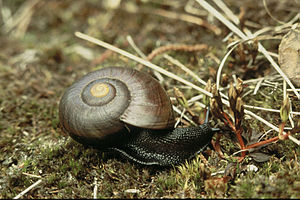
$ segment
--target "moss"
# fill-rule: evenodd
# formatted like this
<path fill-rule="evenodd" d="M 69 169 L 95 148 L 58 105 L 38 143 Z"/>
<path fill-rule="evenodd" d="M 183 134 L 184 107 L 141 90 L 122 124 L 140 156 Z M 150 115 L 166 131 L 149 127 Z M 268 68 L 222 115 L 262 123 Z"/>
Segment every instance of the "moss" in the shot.
<path fill-rule="evenodd" d="M 287 161 L 283 162 L 279 159 L 274 158 L 272 161 L 264 164 L 262 166 L 259 170 L 259 172 L 254 175 L 252 174 L 247 174 L 236 179 L 235 185 L 231 187 L 230 192 L 234 197 L 253 198 L 272 198 L 276 197 L 287 198 L 292 196 L 297 198 L 299 198 L 300 192 L 295 190 L 298 186 L 299 180 L 298 172 L 299 168 L 299 163 L 294 160 Z"/>
<path fill-rule="evenodd" d="M 250 154 L 242 163 L 237 164 L 234 155 L 239 149 L 234 135 L 225 129 L 220 144 L 227 159 L 221 159 L 211 146 L 203 153 L 203 157 L 198 157 L 181 165 L 168 168 L 141 166 L 127 161 L 115 155 L 80 145 L 68 137 L 59 127 L 58 106 L 62 93 L 72 82 L 88 72 L 101 67 L 117 65 L 134 67 L 146 72 L 152 72 L 144 67 L 139 67 L 136 62 L 79 39 L 74 36 L 74 31 L 83 31 L 132 53 L 136 54 L 125 37 L 129 34 L 141 50 L 147 54 L 158 47 L 170 44 L 195 44 L 204 43 L 209 45 L 209 50 L 198 52 L 169 51 L 167 54 L 177 59 L 202 78 L 215 80 L 214 72 L 218 67 L 227 50 L 226 44 L 221 41 L 227 34 L 228 30 L 220 24 L 215 24 L 224 31 L 221 36 L 216 36 L 206 28 L 198 25 L 155 15 L 150 11 L 155 8 L 161 8 L 177 13 L 185 12 L 181 2 L 179 7 L 169 1 L 163 1 L 163 5 L 153 1 L 137 2 L 122 1 L 122 6 L 115 10 L 108 10 L 98 1 L 92 0 L 75 2 L 70 0 L 62 1 L 40 1 L 33 9 L 33 15 L 27 28 L 23 22 L 7 33 L 2 25 L 0 32 L 0 41 L 1 45 L 0 62 L 0 198 L 13 198 L 39 179 L 43 182 L 21 198 L 92 198 L 96 179 L 98 184 L 97 198 L 300 198 L 299 162 L 300 148 L 290 140 L 277 142 L 256 150 L 269 156 L 270 160 L 262 163 L 256 162 Z M 258 56 L 253 66 L 261 70 L 252 70 L 244 67 L 234 51 L 227 61 L 222 72 L 227 74 L 232 81 L 232 74 L 244 78 L 272 75 L 272 69 L 264 58 Z M 245 104 L 270 108 L 279 109 L 282 96 L 281 80 L 273 79 L 278 87 L 262 86 L 256 95 L 249 94 L 243 97 Z M 245 19 L 263 26 L 273 26 L 274 22 L 268 17 L 262 4 L 254 5 L 248 0 L 242 4 L 237 1 L 227 1 L 228 4 L 237 14 L 241 6 L 246 7 Z M 201 87 L 199 83 L 179 68 L 169 63 L 162 55 L 158 55 L 151 61 Z M 172 94 L 174 86 L 178 87 L 188 99 L 195 96 L 199 93 L 170 78 L 164 76 L 163 86 Z M 246 118 L 242 124 L 247 134 L 265 133 L 269 129 L 256 120 Z M 279 113 L 251 110 L 277 127 L 280 122 Z M 25 1 L 3 1 L 2 9 L 15 14 Z M 81 56 L 83 52 L 78 52 L 74 45 L 85 47 L 93 52 L 94 57 L 90 59 Z M 281 4 L 276 8 L 278 16 L 281 10 L 284 14 L 281 20 L 288 21 L 287 6 Z M 276 52 L 277 41 L 264 41 L 268 51 Z M 290 93 L 294 112 L 300 110 L 300 104 L 297 98 Z M 14 38 L 13 33 L 26 27 L 24 38 Z M 244 89 L 247 93 L 255 88 L 256 83 L 248 83 Z M 247 164 L 259 167 L 257 172 L 246 171 Z M 134 13 L 126 12 L 127 6 L 135 7 L 140 12 Z M 203 111 L 195 105 L 191 105 L 192 110 L 198 115 Z M 214 125 L 224 128 L 215 118 L 211 118 Z M 270 132 L 267 137 L 276 136 L 277 132 Z M 136 189 L 137 193 L 128 193 L 128 189 Z"/>

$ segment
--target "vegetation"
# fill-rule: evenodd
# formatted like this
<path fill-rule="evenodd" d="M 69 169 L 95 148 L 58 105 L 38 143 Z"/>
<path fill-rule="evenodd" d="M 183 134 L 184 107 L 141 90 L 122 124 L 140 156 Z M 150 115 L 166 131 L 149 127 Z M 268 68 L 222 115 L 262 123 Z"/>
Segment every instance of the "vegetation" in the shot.
<path fill-rule="evenodd" d="M 296 143 L 286 138 L 250 149 L 239 161 L 241 145 L 232 127 L 238 128 L 246 145 L 278 136 L 278 132 L 273 130 L 260 121 L 245 113 L 241 113 L 219 104 L 217 108 L 223 107 L 225 113 L 232 119 L 238 115 L 239 123 L 230 127 L 222 117 L 215 114 L 210 117 L 210 124 L 221 129 L 220 135 L 215 135 L 212 144 L 194 159 L 180 165 L 167 168 L 143 166 L 124 160 L 117 155 L 97 150 L 78 144 L 62 131 L 59 126 L 58 109 L 59 100 L 65 89 L 81 76 L 93 70 L 108 66 L 128 66 L 153 74 L 151 70 L 126 57 L 78 38 L 73 32 L 80 31 L 134 54 L 138 54 L 126 36 L 131 36 L 136 46 L 155 64 L 204 89 L 206 87 L 165 57 L 168 56 L 179 61 L 206 82 L 210 79 L 212 84 L 216 83 L 218 67 L 228 50 L 227 45 L 239 40 L 239 43 L 226 60 L 222 73 L 221 90 L 227 96 L 230 83 L 236 83 L 237 78 L 243 80 L 243 91 L 240 95 L 244 105 L 280 110 L 284 102 L 283 79 L 264 56 L 257 49 L 257 41 L 261 42 L 269 52 L 277 53 L 280 40 L 291 28 L 297 14 L 299 23 L 299 2 L 287 0 L 280 1 L 272 0 L 254 2 L 250 0 L 225 2 L 239 22 L 237 28 L 253 32 L 262 31 L 260 35 L 248 43 L 242 41 L 234 34 L 230 36 L 231 30 L 215 18 L 195 1 L 152 0 L 104 1 L 88 0 L 84 1 L 34 0 L 0 1 L 1 16 L 0 21 L 0 134 L 0 198 L 13 198 L 40 179 L 40 183 L 24 194 L 21 198 L 135 198 L 300 198 L 300 148 Z M 187 118 L 194 119 L 195 124 L 203 122 L 205 110 L 200 103 L 207 103 L 203 97 L 196 101 L 189 101 L 201 93 L 170 77 L 163 76 L 162 84 L 170 95 L 174 105 L 182 111 L 185 106 Z M 251 109 L 252 112 L 278 127 L 283 123 L 279 112 L 272 112 L 261 109 Z M 292 90 L 287 90 L 293 113 L 293 120 L 296 126 L 299 119 L 300 101 Z M 178 126 L 190 126 L 192 123 L 183 118 Z M 283 127 L 292 127 L 291 123 L 288 119 Z M 179 98 L 187 99 L 188 105 L 181 102 Z M 299 140 L 299 133 L 295 132 L 292 136 Z M 218 8 L 211 0 L 207 2 Z M 174 94 L 175 86 L 179 92 Z"/>

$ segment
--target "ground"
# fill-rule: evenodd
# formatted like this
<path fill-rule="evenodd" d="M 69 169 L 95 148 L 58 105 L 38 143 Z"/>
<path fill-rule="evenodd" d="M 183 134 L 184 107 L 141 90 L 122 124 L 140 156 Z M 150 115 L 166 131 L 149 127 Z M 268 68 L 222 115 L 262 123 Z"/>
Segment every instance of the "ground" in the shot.
<path fill-rule="evenodd" d="M 13 198 L 40 179 L 40 184 L 28 191 L 22 198 L 94 198 L 142 198 L 300 198 L 300 150 L 299 146 L 290 140 L 281 140 L 255 149 L 246 155 L 242 162 L 237 162 L 234 153 L 240 150 L 234 134 L 215 116 L 211 116 L 210 121 L 212 126 L 221 128 L 223 135 L 219 143 L 225 156 L 222 159 L 211 145 L 194 159 L 180 165 L 167 168 L 144 166 L 125 160 L 116 155 L 78 144 L 62 131 L 59 124 L 58 111 L 59 101 L 66 88 L 83 75 L 93 70 L 109 66 L 128 66 L 152 74 L 149 68 L 143 66 L 130 59 L 75 37 L 74 32 L 79 31 L 116 46 L 133 54 L 138 55 L 126 37 L 131 36 L 136 45 L 146 56 L 161 46 L 170 46 L 169 51 L 157 53 L 150 61 L 202 88 L 205 87 L 163 57 L 164 52 L 178 60 L 204 80 L 216 81 L 216 72 L 227 51 L 227 45 L 238 38 L 232 35 L 226 40 L 230 30 L 195 2 L 189 1 L 124 0 L 115 5 L 108 1 L 89 0 L 85 1 L 58 1 L 16 0 L 12 1 L 0 1 L 1 16 L 0 21 L 0 120 L 0 198 Z M 282 79 L 264 56 L 259 52 L 255 59 L 256 47 L 243 43 L 227 59 L 223 71 L 229 82 L 234 81 L 234 77 L 238 77 L 245 81 L 266 77 L 256 96 L 252 94 L 257 82 L 244 83 L 243 100 L 245 104 L 267 108 L 280 109 L 283 97 Z M 239 28 L 246 28 L 253 32 L 266 28 L 270 28 L 263 36 L 262 43 L 269 52 L 278 53 L 278 46 L 283 35 L 289 31 L 290 26 L 277 30 L 281 22 L 288 22 L 299 12 L 300 4 L 296 1 L 280 0 L 256 1 L 226 1 L 227 7 L 240 18 Z M 244 141 L 249 144 L 270 129 L 261 122 L 245 114 L 242 125 Z M 200 93 L 171 78 L 164 76 L 161 83 L 172 98 L 172 103 L 182 110 L 182 106 L 176 101 L 173 88 L 177 87 L 188 100 Z M 281 122 L 279 113 L 253 109 L 251 111 L 278 127 Z M 293 111 L 300 112 L 300 101 L 292 91 L 288 89 Z M 195 103 L 189 106 L 195 115 L 203 119 L 203 109 Z M 196 51 L 189 51 L 181 45 L 191 45 L 206 44 L 206 48 Z M 200 16 L 193 15 L 184 9 L 187 4 L 201 10 Z M 275 131 L 267 132 L 267 138 L 275 137 L 279 134 Z M 179 126 L 192 125 L 183 119 Z M 299 114 L 294 116 L 295 123 L 299 118 Z M 199 18 L 205 21 L 201 26 Z M 177 13 L 186 13 L 187 17 Z M 293 136 L 299 140 L 299 134 Z M 180 43 L 182 48 L 176 49 Z"/>

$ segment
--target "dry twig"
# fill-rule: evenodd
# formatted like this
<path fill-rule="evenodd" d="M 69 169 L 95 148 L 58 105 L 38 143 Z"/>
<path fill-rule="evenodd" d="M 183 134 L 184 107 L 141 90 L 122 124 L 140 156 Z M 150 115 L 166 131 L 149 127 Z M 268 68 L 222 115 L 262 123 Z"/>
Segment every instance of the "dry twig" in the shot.
<path fill-rule="evenodd" d="M 213 15 L 218 19 L 225 25 L 233 32 L 238 35 L 238 36 L 244 40 L 248 40 L 253 38 L 253 34 L 247 36 L 239 29 L 232 23 L 229 21 L 219 12 L 204 0 L 194 0 L 196 1 L 203 7 L 206 9 Z M 300 95 L 296 90 L 296 89 L 289 79 L 282 71 L 278 65 L 269 54 L 266 50 L 261 43 L 258 42 L 258 51 L 260 51 L 269 61 L 276 70 L 284 79 L 289 85 L 293 90 L 293 91 L 299 100 L 300 99 Z"/>
<path fill-rule="evenodd" d="M 42 182 L 42 179 L 41 179 L 37 181 L 33 184 L 27 188 L 23 191 L 13 198 L 14 199 L 18 199 L 24 195 L 32 189 L 38 185 Z"/>
<path fill-rule="evenodd" d="M 200 51 L 206 49 L 208 49 L 208 46 L 205 44 L 190 45 L 180 44 L 170 44 L 172 45 L 168 45 L 160 47 L 154 50 L 147 56 L 147 60 L 151 61 L 155 56 L 162 53 L 170 50 L 175 51 L 188 51 L 186 52 L 195 51 Z"/>
<path fill-rule="evenodd" d="M 209 92 L 203 89 L 184 79 L 166 70 L 165 70 L 158 66 L 148 61 L 127 52 L 114 46 L 87 35 L 80 32 L 75 32 L 75 35 L 78 37 L 93 43 L 111 50 L 114 51 L 135 61 L 146 66 L 163 74 L 178 81 L 195 89 L 210 97 L 213 97 L 212 93 Z M 244 113 L 256 118 L 257 119 L 265 124 L 278 132 L 279 132 L 279 129 L 275 126 L 252 112 L 245 109 L 244 108 Z M 289 138 L 293 141 L 294 141 L 299 145 L 300 145 L 300 141 L 299 141 L 295 138 L 289 135 Z M 223 103 L 227 106 L 229 106 L 229 102 L 225 99 L 221 99 L 222 103 Z"/>

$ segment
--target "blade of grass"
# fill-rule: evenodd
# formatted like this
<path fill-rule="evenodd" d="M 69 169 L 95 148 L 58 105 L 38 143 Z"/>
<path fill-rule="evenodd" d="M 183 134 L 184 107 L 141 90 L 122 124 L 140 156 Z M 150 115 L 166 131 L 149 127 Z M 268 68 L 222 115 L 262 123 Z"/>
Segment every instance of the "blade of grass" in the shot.
<path fill-rule="evenodd" d="M 152 63 L 134 55 L 127 52 L 114 46 L 87 35 L 80 32 L 75 32 L 75 35 L 78 37 L 91 42 L 98 45 L 106 48 L 116 52 L 131 59 L 144 65 L 165 75 L 172 78 L 201 92 L 207 95 L 208 96 L 212 97 L 212 94 L 203 89 L 180 77 L 166 70 L 165 70 L 158 66 Z"/>
<path fill-rule="evenodd" d="M 148 67 L 161 73 L 180 82 L 193 88 L 197 90 L 210 97 L 213 95 L 209 92 L 178 76 L 166 70 L 165 70 L 158 66 L 152 63 L 123 50 L 116 47 L 112 45 L 87 35 L 80 32 L 75 32 L 75 36 L 103 47 L 113 51 L 129 58 Z M 245 109 L 244 112 L 254 117 L 265 124 L 278 132 L 280 131 L 277 127 L 258 116 L 252 112 Z M 229 106 L 229 102 L 227 100 L 223 99 L 222 98 L 222 103 L 223 103 L 227 106 Z M 300 141 L 299 143 L 296 144 L 300 144 Z"/>
<path fill-rule="evenodd" d="M 244 40 L 247 40 L 252 39 L 248 37 L 239 29 L 232 23 L 228 20 L 219 12 L 204 0 L 194 0 L 197 2 L 204 8 L 218 19 L 232 31 Z M 269 61 L 275 69 L 284 79 L 289 85 L 297 97 L 299 100 L 300 98 L 300 94 L 299 94 L 294 86 L 289 79 L 284 73 L 273 59 L 266 50 L 261 43 L 258 42 L 258 51 L 262 53 Z"/>
<path fill-rule="evenodd" d="M 38 185 L 42 182 L 42 179 L 41 179 L 37 181 L 33 184 L 27 188 L 23 191 L 13 198 L 14 199 L 18 199 L 24 195 L 32 189 Z"/>

